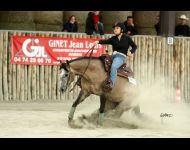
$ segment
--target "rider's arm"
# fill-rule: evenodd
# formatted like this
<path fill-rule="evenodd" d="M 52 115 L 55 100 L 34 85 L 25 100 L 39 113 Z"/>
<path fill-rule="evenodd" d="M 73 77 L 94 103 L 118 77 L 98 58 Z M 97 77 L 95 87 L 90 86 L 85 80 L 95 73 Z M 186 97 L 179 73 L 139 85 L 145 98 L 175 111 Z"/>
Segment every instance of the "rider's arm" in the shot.
<path fill-rule="evenodd" d="M 130 51 L 132 54 L 135 53 L 135 52 L 137 48 L 137 46 L 129 36 L 129 43 L 132 48 Z"/>
<path fill-rule="evenodd" d="M 99 40 L 99 44 L 111 44 L 112 43 L 112 39 L 110 37 L 109 39 L 103 40 Z"/>

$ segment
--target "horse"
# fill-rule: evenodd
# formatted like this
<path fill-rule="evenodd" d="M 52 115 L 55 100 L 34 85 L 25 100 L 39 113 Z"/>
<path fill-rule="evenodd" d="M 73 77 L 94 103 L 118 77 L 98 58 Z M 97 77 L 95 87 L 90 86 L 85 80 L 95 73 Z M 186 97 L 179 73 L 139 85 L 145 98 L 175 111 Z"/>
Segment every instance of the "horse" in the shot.
<path fill-rule="evenodd" d="M 109 109 L 113 109 L 112 114 L 114 118 L 118 118 L 126 111 L 131 109 L 136 113 L 134 114 L 139 114 L 140 112 L 140 108 L 138 103 L 133 100 L 137 98 L 138 92 L 136 86 L 132 85 L 127 79 L 119 76 L 117 76 L 116 82 L 112 90 L 106 93 L 103 89 L 104 84 L 106 79 L 107 79 L 107 72 L 106 72 L 103 64 L 101 59 L 98 57 L 81 57 L 68 61 L 64 62 L 60 62 L 60 86 L 59 88 L 60 92 L 65 92 L 74 80 L 75 76 L 79 76 L 80 80 L 80 85 L 78 81 L 76 84 L 80 86 L 80 90 L 79 94 L 77 98 L 72 105 L 68 116 L 68 120 L 69 126 L 73 120 L 74 114 L 77 106 L 92 94 L 96 95 L 100 97 L 100 105 L 99 110 L 98 125 L 103 126 L 104 114 L 106 111 L 106 106 L 109 102 L 113 104 Z"/>

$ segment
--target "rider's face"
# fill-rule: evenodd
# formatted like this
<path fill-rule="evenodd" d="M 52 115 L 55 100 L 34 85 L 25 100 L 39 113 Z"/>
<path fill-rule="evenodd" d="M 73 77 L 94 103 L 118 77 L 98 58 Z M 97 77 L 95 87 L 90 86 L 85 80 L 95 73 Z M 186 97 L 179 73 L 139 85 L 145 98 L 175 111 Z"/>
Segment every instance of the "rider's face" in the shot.
<path fill-rule="evenodd" d="M 121 28 L 116 26 L 114 29 L 114 33 L 115 35 L 119 35 L 121 32 Z"/>
<path fill-rule="evenodd" d="M 187 21 L 188 20 L 183 19 L 180 19 L 180 24 L 185 25 Z"/>

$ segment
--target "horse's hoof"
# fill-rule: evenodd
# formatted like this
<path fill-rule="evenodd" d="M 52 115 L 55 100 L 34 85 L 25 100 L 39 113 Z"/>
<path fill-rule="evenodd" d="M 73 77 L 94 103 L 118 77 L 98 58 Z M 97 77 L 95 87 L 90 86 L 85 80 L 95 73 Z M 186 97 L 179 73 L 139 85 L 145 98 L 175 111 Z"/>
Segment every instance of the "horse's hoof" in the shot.
<path fill-rule="evenodd" d="M 97 127 L 103 127 L 103 123 L 98 121 L 97 123 Z"/>
<path fill-rule="evenodd" d="M 74 129 L 78 128 L 82 128 L 84 126 L 80 124 L 76 124 L 74 120 L 68 120 L 68 125 L 72 128 L 76 128 Z"/>
<path fill-rule="evenodd" d="M 85 119 L 87 119 L 87 116 L 83 114 L 82 113 L 82 118 Z"/>
<path fill-rule="evenodd" d="M 99 128 L 103 128 L 103 125 L 97 124 L 97 126 L 95 127 Z"/>

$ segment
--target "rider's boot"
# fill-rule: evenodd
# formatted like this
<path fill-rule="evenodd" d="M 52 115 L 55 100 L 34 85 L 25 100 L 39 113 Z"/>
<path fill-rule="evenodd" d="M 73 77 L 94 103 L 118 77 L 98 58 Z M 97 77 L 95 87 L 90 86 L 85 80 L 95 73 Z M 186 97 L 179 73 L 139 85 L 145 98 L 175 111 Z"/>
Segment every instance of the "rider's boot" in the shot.
<path fill-rule="evenodd" d="M 104 91 L 108 92 L 112 90 L 113 88 L 113 84 L 111 80 L 109 79 L 107 79 L 104 85 Z"/>

